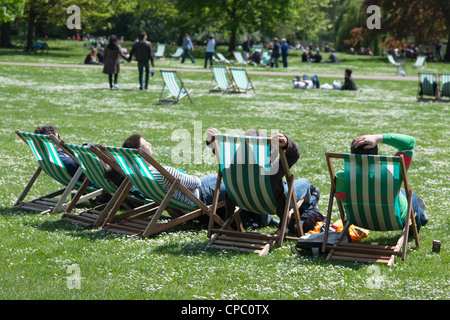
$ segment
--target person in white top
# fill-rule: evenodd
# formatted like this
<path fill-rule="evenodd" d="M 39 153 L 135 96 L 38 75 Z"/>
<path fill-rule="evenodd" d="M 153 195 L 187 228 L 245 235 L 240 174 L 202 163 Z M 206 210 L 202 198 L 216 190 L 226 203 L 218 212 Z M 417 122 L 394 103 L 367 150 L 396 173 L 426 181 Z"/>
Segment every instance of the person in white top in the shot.
<path fill-rule="evenodd" d="M 206 46 L 205 62 L 204 67 L 205 69 L 207 66 L 208 59 L 210 62 L 210 68 L 213 64 L 213 56 L 215 51 L 215 47 L 216 43 L 213 35 L 210 35 L 208 38 Z"/>

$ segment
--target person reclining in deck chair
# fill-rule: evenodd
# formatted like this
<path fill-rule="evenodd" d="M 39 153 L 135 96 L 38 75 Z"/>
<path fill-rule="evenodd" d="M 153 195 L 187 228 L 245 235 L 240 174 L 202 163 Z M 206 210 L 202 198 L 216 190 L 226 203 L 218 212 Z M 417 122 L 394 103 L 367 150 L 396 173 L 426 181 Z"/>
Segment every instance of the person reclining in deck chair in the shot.
<path fill-rule="evenodd" d="M 187 188 L 198 198 L 207 205 L 211 205 L 212 203 L 217 178 L 217 174 L 211 174 L 198 178 L 198 177 L 186 174 L 183 170 L 178 169 L 168 166 L 163 167 L 174 177 L 180 180 L 180 183 Z M 149 155 L 153 154 L 150 143 L 145 140 L 141 134 L 134 134 L 125 140 L 122 147 L 125 148 L 137 149 L 141 148 L 146 151 Z M 149 164 L 149 167 L 155 179 L 164 190 L 168 191 L 171 183 L 158 171 Z M 174 198 L 188 204 L 195 205 L 188 197 L 178 190 L 174 194 Z M 222 183 L 220 187 L 219 202 L 225 200 L 225 185 Z"/>
<path fill-rule="evenodd" d="M 318 203 L 320 194 L 319 189 L 315 187 L 305 178 L 297 178 L 294 182 L 294 189 L 297 202 L 304 198 L 304 202 L 300 209 L 300 214 L 310 210 L 318 210 Z M 277 215 L 280 219 L 283 217 L 285 204 L 288 190 L 288 184 L 283 180 L 284 170 L 282 164 L 278 163 L 278 170 L 270 176 L 271 186 L 276 200 L 278 204 Z M 285 150 L 286 157 L 289 169 L 295 164 L 300 157 L 300 150 L 296 143 L 285 135 L 278 133 L 276 138 L 278 138 L 280 147 Z M 261 215 L 244 211 L 241 214 L 242 220 L 247 219 L 251 227 L 263 227 L 267 225 L 276 225 L 280 222 L 269 215 Z M 211 127 L 207 132 L 207 145 L 214 150 L 214 145 L 212 139 L 213 135 L 218 133 L 217 129 Z M 228 197 L 225 197 L 225 207 L 226 212 L 234 212 L 234 205 Z M 268 137 L 265 134 L 257 130 L 249 130 L 243 135 L 250 136 L 257 136 Z M 295 219 L 292 219 L 288 227 L 291 232 L 296 233 Z M 271 152 L 278 152 L 278 150 L 271 150 Z"/>
<path fill-rule="evenodd" d="M 395 156 L 403 155 L 405 162 L 406 169 L 408 169 L 412 161 L 412 158 L 415 145 L 415 139 L 411 136 L 400 134 L 377 134 L 375 135 L 362 135 L 353 140 L 351 146 L 351 153 L 358 154 L 363 154 L 378 155 L 378 144 L 381 143 L 391 146 L 397 149 Z M 416 214 L 416 221 L 417 231 L 429 221 L 425 212 L 425 205 L 422 199 L 418 197 L 413 192 L 412 204 L 413 210 Z M 342 200 L 345 196 L 345 182 L 344 169 L 342 169 L 336 173 L 336 196 Z M 402 189 L 397 199 L 401 213 L 402 222 L 405 222 L 407 214 L 408 205 L 405 191 Z"/>

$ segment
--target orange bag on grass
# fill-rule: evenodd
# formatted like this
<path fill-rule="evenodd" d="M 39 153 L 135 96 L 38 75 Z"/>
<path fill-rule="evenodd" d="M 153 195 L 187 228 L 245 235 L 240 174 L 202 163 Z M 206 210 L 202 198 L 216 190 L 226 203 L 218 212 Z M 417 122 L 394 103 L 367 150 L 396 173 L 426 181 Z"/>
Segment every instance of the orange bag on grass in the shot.
<path fill-rule="evenodd" d="M 352 240 L 359 241 L 367 237 L 369 233 L 369 230 L 353 225 L 351 225 L 348 230 L 351 238 Z M 338 232 L 342 232 L 343 228 L 343 225 L 342 220 L 337 220 L 337 221 L 333 223 L 333 228 L 335 228 Z"/>

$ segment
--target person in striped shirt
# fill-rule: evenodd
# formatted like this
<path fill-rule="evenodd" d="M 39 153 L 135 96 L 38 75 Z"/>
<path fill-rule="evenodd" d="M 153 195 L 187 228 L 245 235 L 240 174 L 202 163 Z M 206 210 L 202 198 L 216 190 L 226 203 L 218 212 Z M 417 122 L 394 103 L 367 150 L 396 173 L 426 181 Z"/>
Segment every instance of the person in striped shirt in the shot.
<path fill-rule="evenodd" d="M 412 161 L 413 153 L 415 146 L 415 139 L 409 135 L 388 133 L 389 134 L 362 135 L 353 140 L 351 146 L 351 153 L 356 154 L 365 154 L 378 155 L 378 144 L 382 143 L 388 145 L 397 149 L 395 156 L 403 155 L 406 168 L 407 171 L 410 166 Z M 412 204 L 414 212 L 416 212 L 416 220 L 417 230 L 419 231 L 421 226 L 424 226 L 428 221 L 423 200 L 413 193 Z M 342 169 L 336 173 L 336 196 L 341 200 L 345 200 L 346 196 L 345 191 L 345 176 L 344 169 Z M 401 217 L 403 224 L 406 219 L 408 205 L 405 191 L 402 189 L 397 199 L 401 212 Z"/>
<path fill-rule="evenodd" d="M 217 175 L 213 174 L 207 175 L 200 178 L 188 174 L 182 170 L 167 166 L 163 166 L 175 179 L 179 179 L 180 183 L 188 189 L 198 198 L 207 205 L 211 205 L 212 203 L 217 177 Z M 141 134 L 134 134 L 126 139 L 122 146 L 124 148 L 130 148 L 137 149 L 141 148 L 146 151 L 150 155 L 154 154 L 151 148 L 151 144 L 144 139 Z M 149 168 L 159 185 L 167 192 L 170 188 L 171 182 L 168 180 L 158 171 L 149 164 Z M 173 197 L 178 200 L 182 201 L 184 203 L 194 205 L 194 203 L 184 194 L 178 190 L 176 190 Z M 224 184 L 221 183 L 219 195 L 219 202 L 224 200 L 226 192 Z"/>

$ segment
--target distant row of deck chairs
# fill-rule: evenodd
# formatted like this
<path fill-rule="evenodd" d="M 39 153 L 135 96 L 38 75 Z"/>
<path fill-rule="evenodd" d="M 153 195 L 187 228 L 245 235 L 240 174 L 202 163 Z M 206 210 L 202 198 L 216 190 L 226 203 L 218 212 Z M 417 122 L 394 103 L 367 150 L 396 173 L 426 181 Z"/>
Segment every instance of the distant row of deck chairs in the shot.
<path fill-rule="evenodd" d="M 417 93 L 417 97 L 418 101 L 439 102 L 450 102 L 450 74 L 435 74 L 430 72 L 428 73 L 419 73 L 419 84 Z"/>

